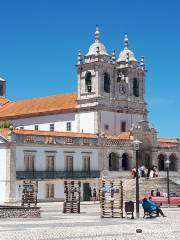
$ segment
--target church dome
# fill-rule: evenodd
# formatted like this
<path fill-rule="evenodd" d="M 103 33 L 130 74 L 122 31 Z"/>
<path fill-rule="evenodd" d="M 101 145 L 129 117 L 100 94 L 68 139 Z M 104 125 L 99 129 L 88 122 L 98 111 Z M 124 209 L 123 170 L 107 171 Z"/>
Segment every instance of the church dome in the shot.
<path fill-rule="evenodd" d="M 108 55 L 108 54 L 105 47 L 102 43 L 98 42 L 96 42 L 91 45 L 87 54 L 87 56 L 92 55 L 96 55 L 97 53 L 98 50 L 99 52 L 99 54 L 104 55 Z"/>
<path fill-rule="evenodd" d="M 137 61 L 134 54 L 131 50 L 127 49 L 124 49 L 120 54 L 118 60 L 116 61 L 126 61 L 127 57 L 128 54 L 129 56 L 129 61 Z"/>
<path fill-rule="evenodd" d="M 127 56 L 128 56 L 128 60 L 133 62 L 137 62 L 137 61 L 134 54 L 130 49 L 129 51 L 128 44 L 128 39 L 127 34 L 125 34 L 124 43 L 124 50 L 121 52 L 117 61 L 119 62 L 121 61 L 125 61 L 127 60 Z"/>
<path fill-rule="evenodd" d="M 96 26 L 95 38 L 95 42 L 89 47 L 89 50 L 86 56 L 95 55 L 99 54 L 102 55 L 108 55 L 106 48 L 100 41 L 100 34 L 98 26 Z"/>

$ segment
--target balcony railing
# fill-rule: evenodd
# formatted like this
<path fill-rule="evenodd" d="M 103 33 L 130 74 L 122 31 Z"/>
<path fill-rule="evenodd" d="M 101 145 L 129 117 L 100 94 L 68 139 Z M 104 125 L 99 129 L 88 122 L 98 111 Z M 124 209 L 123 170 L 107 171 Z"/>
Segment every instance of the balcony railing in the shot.
<path fill-rule="evenodd" d="M 99 178 L 100 176 L 100 171 L 70 171 L 72 172 L 66 171 L 16 171 L 16 178 L 19 179 L 56 179 L 61 178 L 59 179 L 78 178 Z"/>

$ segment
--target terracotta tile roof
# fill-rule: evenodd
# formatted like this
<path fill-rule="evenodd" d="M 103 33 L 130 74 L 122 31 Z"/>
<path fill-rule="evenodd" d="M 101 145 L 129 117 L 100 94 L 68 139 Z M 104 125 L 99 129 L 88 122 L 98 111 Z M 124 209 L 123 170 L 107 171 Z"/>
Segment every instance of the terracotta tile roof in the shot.
<path fill-rule="evenodd" d="M 109 139 L 122 140 L 130 140 L 130 132 L 123 132 L 118 135 L 109 135 L 105 136 Z"/>
<path fill-rule="evenodd" d="M 62 113 L 63 112 L 71 112 L 76 111 L 76 107 L 77 103 L 76 102 L 77 98 L 77 94 L 76 93 L 72 93 L 70 94 L 66 94 L 54 96 L 45 97 L 41 98 L 37 98 L 26 100 L 19 101 L 15 102 L 11 102 L 7 104 L 6 104 L 1 108 L 0 109 L 0 120 L 4 120 L 15 119 L 19 118 L 36 116 Z"/>
<path fill-rule="evenodd" d="M 176 144 L 170 143 L 172 144 L 168 143 L 160 143 L 160 147 L 165 148 L 172 148 L 176 147 Z"/>
<path fill-rule="evenodd" d="M 0 104 L 1 106 L 9 102 L 9 100 L 3 97 L 0 97 Z"/>
<path fill-rule="evenodd" d="M 158 142 L 158 144 L 163 148 L 171 148 L 176 147 L 176 145 L 179 141 L 180 143 L 180 140 L 178 139 L 160 139 L 159 137 Z"/>
<path fill-rule="evenodd" d="M 91 138 L 95 139 L 99 137 L 98 136 L 97 134 L 87 133 L 68 132 L 47 131 L 35 130 L 33 130 L 15 129 L 14 128 L 13 133 L 20 135 L 33 135 L 42 136 L 59 137 L 74 137 L 87 138 Z M 129 140 L 130 138 L 130 132 L 125 132 L 115 136 L 111 135 L 105 136 L 107 139 L 124 140 Z M 8 129 L 0 129 L 0 135 L 7 137 L 10 132 L 11 131 L 7 128 Z"/>
<path fill-rule="evenodd" d="M 0 136 L 2 136 L 6 138 L 7 138 L 9 132 L 10 132 L 9 128 L 3 128 L 1 129 L 0 130 Z"/>
<path fill-rule="evenodd" d="M 42 136 L 59 137 L 73 137 L 90 138 L 97 138 L 97 135 L 96 134 L 86 133 L 67 132 L 63 132 L 49 131 L 33 130 L 16 129 L 12 131 L 16 134 L 25 135 L 35 135 Z"/>
<path fill-rule="evenodd" d="M 178 143 L 176 142 L 180 141 L 179 139 L 168 139 L 158 138 L 158 143 Z"/>

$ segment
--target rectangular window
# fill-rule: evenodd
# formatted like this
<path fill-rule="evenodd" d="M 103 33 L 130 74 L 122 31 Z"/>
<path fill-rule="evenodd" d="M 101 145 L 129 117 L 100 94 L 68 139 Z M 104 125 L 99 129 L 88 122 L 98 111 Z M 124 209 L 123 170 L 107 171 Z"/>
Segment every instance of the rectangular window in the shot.
<path fill-rule="evenodd" d="M 84 156 L 83 160 L 84 164 L 83 169 L 85 171 L 90 171 L 90 156 Z"/>
<path fill-rule="evenodd" d="M 46 198 L 54 198 L 54 184 L 46 184 Z"/>
<path fill-rule="evenodd" d="M 47 161 L 47 171 L 54 171 L 54 168 L 55 156 L 48 156 L 46 157 Z"/>
<path fill-rule="evenodd" d="M 50 124 L 50 131 L 54 131 L 54 124 Z"/>
<path fill-rule="evenodd" d="M 121 132 L 126 132 L 126 122 L 124 121 L 122 122 L 121 123 Z"/>
<path fill-rule="evenodd" d="M 66 171 L 71 172 L 73 171 L 73 156 L 66 156 L 65 160 L 66 162 Z"/>
<path fill-rule="evenodd" d="M 39 126 L 37 125 L 35 125 L 34 128 L 35 130 L 39 130 Z"/>
<path fill-rule="evenodd" d="M 25 171 L 34 171 L 34 162 L 35 156 L 33 155 L 25 155 L 24 157 Z"/>
<path fill-rule="evenodd" d="M 24 128 L 25 127 L 21 127 L 19 128 L 23 130 Z"/>
<path fill-rule="evenodd" d="M 71 122 L 67 122 L 66 129 L 67 131 L 71 131 Z"/>

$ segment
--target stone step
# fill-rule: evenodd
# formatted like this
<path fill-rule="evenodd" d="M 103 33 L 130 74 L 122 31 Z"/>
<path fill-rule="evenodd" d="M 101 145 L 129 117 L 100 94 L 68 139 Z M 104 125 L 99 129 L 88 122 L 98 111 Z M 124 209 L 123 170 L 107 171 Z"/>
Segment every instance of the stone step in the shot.
<path fill-rule="evenodd" d="M 167 193 L 167 179 L 165 178 L 154 178 L 150 179 L 140 178 L 139 181 L 139 189 L 140 195 L 149 195 L 152 189 L 153 190 L 156 192 L 157 188 L 161 193 Z M 123 181 L 124 199 L 127 200 L 133 200 L 135 199 L 136 181 L 135 179 L 125 179 L 124 177 Z M 177 195 L 180 195 L 180 186 L 177 182 L 175 183 L 174 181 L 170 180 L 170 192 L 176 192 Z"/>

